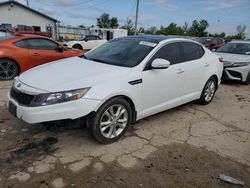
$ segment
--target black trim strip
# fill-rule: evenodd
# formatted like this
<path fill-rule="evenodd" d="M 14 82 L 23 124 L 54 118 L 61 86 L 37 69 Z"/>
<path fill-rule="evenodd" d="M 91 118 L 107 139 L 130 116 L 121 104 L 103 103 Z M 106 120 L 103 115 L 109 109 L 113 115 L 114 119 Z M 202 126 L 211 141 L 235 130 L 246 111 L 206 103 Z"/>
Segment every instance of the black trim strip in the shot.
<path fill-rule="evenodd" d="M 135 80 L 128 82 L 129 84 L 134 85 L 142 83 L 142 79 L 137 79 L 139 80 Z"/>

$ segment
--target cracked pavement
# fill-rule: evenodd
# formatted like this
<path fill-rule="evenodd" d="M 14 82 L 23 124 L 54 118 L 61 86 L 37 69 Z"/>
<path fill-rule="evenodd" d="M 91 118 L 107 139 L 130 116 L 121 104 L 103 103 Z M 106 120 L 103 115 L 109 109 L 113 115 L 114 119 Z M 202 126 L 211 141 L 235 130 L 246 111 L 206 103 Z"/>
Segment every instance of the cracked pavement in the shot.
<path fill-rule="evenodd" d="M 135 168 L 137 164 L 155 152 L 159 151 L 163 146 L 168 146 L 174 144 L 186 144 L 199 148 L 203 148 L 208 151 L 212 151 L 221 156 L 226 157 L 245 165 L 250 166 L 250 86 L 246 86 L 235 84 L 222 84 L 219 89 L 212 103 L 206 106 L 198 105 L 194 103 L 190 103 L 155 115 L 141 120 L 131 127 L 122 139 L 115 143 L 108 145 L 101 145 L 93 140 L 89 135 L 86 129 L 81 127 L 82 123 L 78 121 L 72 122 L 66 122 L 62 125 L 54 125 L 49 130 L 39 124 L 33 125 L 29 125 L 11 116 L 6 108 L 6 95 L 13 82 L 0 82 L 0 166 L 2 169 L 0 172 L 0 185 L 14 185 L 17 183 L 29 182 L 35 176 L 41 174 L 45 176 L 61 169 L 65 170 L 70 174 L 77 174 L 86 168 L 90 168 L 97 172 L 105 171 L 110 164 L 117 163 L 122 169 Z M 58 177 L 51 180 L 50 186 L 54 187 L 63 187 L 68 185 L 64 177 Z"/>

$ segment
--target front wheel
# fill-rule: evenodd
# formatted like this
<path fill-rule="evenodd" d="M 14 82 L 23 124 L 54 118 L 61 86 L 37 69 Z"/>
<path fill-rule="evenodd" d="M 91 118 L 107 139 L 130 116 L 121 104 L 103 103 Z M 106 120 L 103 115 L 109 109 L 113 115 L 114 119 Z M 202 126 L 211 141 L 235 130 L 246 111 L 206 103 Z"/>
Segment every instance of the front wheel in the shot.
<path fill-rule="evenodd" d="M 19 71 L 17 64 L 13 61 L 9 59 L 0 59 L 0 80 L 11 80 L 13 79 L 18 75 Z"/>
<path fill-rule="evenodd" d="M 72 48 L 75 49 L 83 50 L 83 47 L 79 44 L 75 44 L 75 46 L 74 44 Z"/>
<path fill-rule="evenodd" d="M 212 100 L 214 97 L 215 93 L 217 89 L 217 82 L 215 78 L 213 77 L 211 77 L 206 83 L 203 89 L 200 99 L 198 100 L 198 104 L 199 103 L 203 105 L 209 104 Z"/>
<path fill-rule="evenodd" d="M 98 142 L 105 144 L 113 143 L 114 142 L 121 138 L 125 133 L 131 123 L 132 117 L 132 111 L 129 103 L 125 100 L 121 98 L 116 98 L 108 101 L 103 105 L 99 109 L 94 116 L 88 118 L 87 122 L 87 126 L 90 133 Z"/>

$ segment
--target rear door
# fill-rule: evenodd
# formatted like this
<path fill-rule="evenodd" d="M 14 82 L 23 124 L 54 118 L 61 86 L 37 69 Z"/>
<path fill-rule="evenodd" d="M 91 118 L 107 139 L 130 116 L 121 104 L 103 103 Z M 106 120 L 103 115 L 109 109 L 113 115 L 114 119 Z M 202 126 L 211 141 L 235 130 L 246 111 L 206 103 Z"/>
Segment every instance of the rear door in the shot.
<path fill-rule="evenodd" d="M 208 69 L 210 65 L 208 62 L 206 62 L 204 58 L 202 58 L 205 52 L 201 45 L 197 44 L 193 42 L 181 42 L 179 43 L 180 47 L 181 59 L 182 63 L 182 67 L 185 72 L 185 79 L 183 87 L 184 91 L 184 94 L 186 99 L 194 97 L 197 95 L 199 95 L 204 83 L 204 78 L 206 77 L 205 73 L 206 69 Z"/>
<path fill-rule="evenodd" d="M 35 66 L 39 65 L 56 60 L 61 59 L 66 57 L 66 54 L 62 52 L 58 51 L 59 46 L 58 45 L 58 44 L 48 39 L 38 38 L 31 38 L 33 39 L 28 39 L 27 41 L 29 44 L 29 52 L 32 64 Z"/>

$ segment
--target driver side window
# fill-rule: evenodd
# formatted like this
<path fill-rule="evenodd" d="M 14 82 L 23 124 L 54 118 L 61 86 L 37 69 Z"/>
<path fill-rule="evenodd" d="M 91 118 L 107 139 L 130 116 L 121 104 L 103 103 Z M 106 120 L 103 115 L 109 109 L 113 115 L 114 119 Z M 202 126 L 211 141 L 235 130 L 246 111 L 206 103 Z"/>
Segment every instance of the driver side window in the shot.
<path fill-rule="evenodd" d="M 38 39 L 30 39 L 26 41 L 28 42 L 31 49 L 49 50 L 56 50 L 58 47 L 59 46 L 55 43 L 49 40 L 45 39 L 40 39 L 36 38 Z"/>
<path fill-rule="evenodd" d="M 156 53 L 151 60 L 151 64 L 155 59 L 159 58 L 164 59 L 169 61 L 171 65 L 176 64 L 181 62 L 180 53 L 179 44 L 177 43 L 169 43 L 171 44 L 167 44 L 159 49 Z"/>

